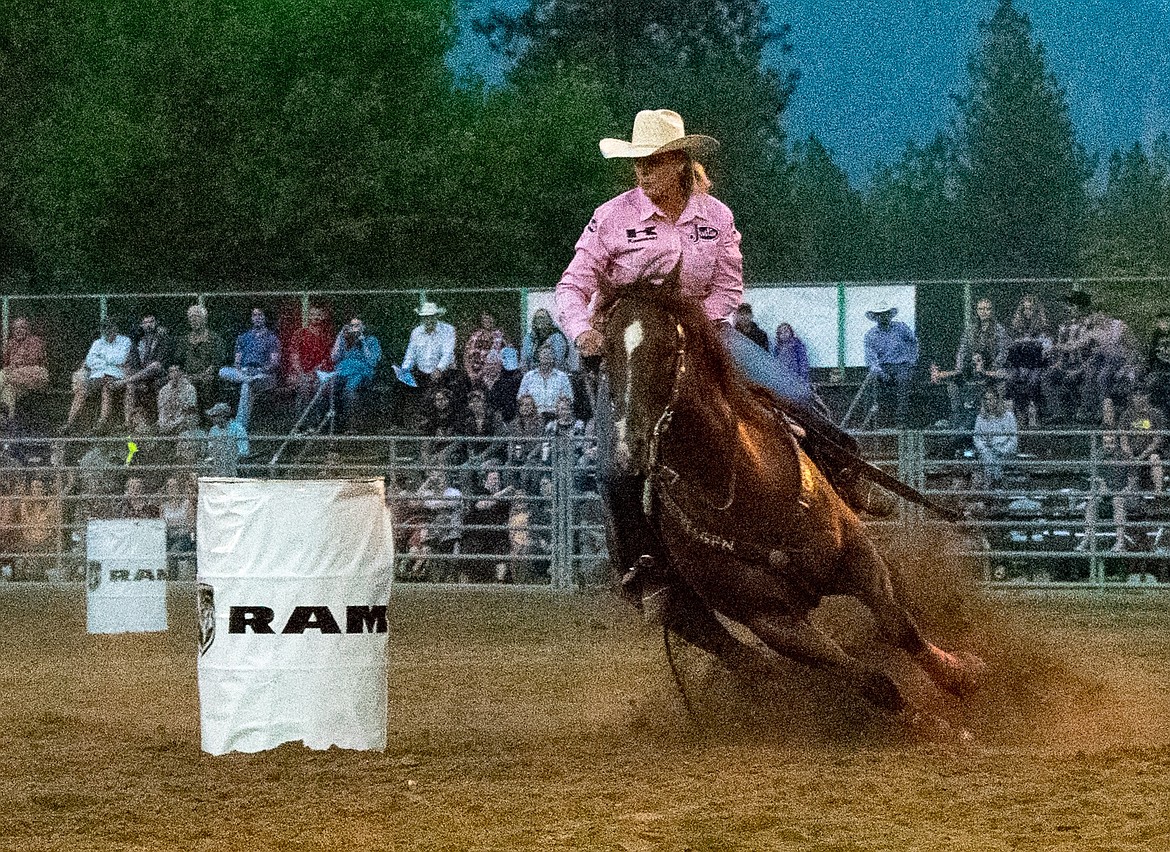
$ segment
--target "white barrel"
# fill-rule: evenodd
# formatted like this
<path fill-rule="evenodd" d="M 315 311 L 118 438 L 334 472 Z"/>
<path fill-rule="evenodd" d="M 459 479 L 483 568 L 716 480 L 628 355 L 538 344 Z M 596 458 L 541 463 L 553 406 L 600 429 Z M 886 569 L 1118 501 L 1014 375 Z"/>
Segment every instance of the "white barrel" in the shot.
<path fill-rule="evenodd" d="M 199 483 L 197 523 L 198 604 L 201 635 L 198 666 L 203 750 L 212 754 L 261 751 L 293 740 L 312 748 L 385 749 L 387 725 L 388 607 L 392 576 L 393 540 L 382 480 L 262 480 L 204 478 Z"/>
<path fill-rule="evenodd" d="M 94 634 L 166 631 L 168 627 L 166 604 L 166 526 L 162 520 L 126 520 L 91 520 L 87 522 L 86 537 L 87 567 L 87 631 Z"/>

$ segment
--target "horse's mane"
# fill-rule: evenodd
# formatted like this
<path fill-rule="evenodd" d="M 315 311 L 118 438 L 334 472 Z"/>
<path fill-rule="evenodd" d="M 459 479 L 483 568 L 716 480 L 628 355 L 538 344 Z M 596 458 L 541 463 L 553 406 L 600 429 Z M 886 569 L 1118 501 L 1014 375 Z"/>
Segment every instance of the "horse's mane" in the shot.
<path fill-rule="evenodd" d="M 759 417 L 761 402 L 774 402 L 774 396 L 770 391 L 747 385 L 741 381 L 731 357 L 714 324 L 705 314 L 700 303 L 683 297 L 673 288 L 647 281 L 634 283 L 610 295 L 599 304 L 598 311 L 607 312 L 619 301 L 633 300 L 656 307 L 670 314 L 683 327 L 686 337 L 686 351 L 707 383 L 703 390 L 703 394 L 716 393 L 722 396 L 740 417 Z"/>

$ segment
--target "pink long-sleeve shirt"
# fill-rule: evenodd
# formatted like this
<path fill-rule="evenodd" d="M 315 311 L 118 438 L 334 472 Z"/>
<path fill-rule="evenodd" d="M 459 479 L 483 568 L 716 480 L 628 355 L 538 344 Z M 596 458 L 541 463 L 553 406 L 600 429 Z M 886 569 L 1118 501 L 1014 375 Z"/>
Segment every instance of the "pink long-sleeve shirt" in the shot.
<path fill-rule="evenodd" d="M 683 295 L 702 302 L 705 313 L 711 319 L 727 319 L 742 301 L 743 278 L 740 236 L 729 207 L 706 193 L 694 193 L 677 221 L 672 223 L 638 187 L 610 200 L 598 208 L 577 243 L 574 256 L 556 288 L 555 298 L 560 327 L 572 342 L 588 329 L 598 293 L 604 295 L 645 278 L 662 279 L 672 270 L 681 253 L 680 287 Z"/>

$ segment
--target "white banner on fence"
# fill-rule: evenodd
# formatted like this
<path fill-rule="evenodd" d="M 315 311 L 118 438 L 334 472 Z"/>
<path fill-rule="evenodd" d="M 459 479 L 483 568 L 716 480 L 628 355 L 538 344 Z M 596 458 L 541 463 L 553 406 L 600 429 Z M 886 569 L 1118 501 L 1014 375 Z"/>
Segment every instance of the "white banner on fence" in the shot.
<path fill-rule="evenodd" d="M 167 631 L 166 590 L 166 526 L 162 520 L 90 520 L 87 525 L 86 540 L 87 558 L 87 629 L 90 634 Z"/>
<path fill-rule="evenodd" d="M 382 480 L 278 481 L 209 478 L 200 480 L 197 521 L 198 604 L 201 636 L 198 667 L 203 750 L 212 754 L 259 751 L 297 740 L 312 748 L 384 749 L 386 744 L 388 606 L 392 576 L 393 542 Z"/>

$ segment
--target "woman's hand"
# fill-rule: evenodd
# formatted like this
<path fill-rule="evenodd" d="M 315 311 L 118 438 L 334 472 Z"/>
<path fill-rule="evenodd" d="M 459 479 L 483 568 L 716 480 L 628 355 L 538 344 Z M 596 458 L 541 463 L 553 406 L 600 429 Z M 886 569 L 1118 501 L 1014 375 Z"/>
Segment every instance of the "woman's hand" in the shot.
<path fill-rule="evenodd" d="M 601 332 L 595 329 L 588 329 L 576 338 L 575 344 L 581 357 L 587 357 L 598 356 L 601 354 L 604 342 L 604 338 Z"/>

